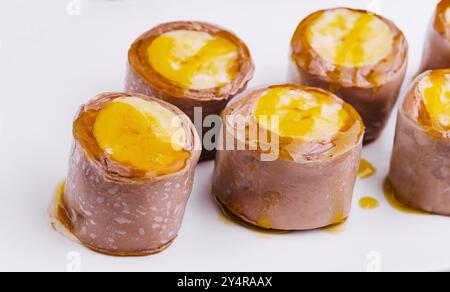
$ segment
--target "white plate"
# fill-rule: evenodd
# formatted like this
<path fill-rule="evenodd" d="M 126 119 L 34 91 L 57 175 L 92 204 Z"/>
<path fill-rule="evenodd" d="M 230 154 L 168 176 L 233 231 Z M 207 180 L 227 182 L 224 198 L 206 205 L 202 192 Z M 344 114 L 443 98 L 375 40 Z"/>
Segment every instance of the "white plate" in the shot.
<path fill-rule="evenodd" d="M 388 1 L 286 0 L 281 1 L 257 0 L 193 0 L 128 0 L 124 1 L 80 0 L 82 10 L 66 9 L 69 2 L 78 0 L 0 1 L 0 156 L 0 270 L 50 270 L 61 271 L 80 268 L 84 271 L 200 271 L 233 271 L 380 270 L 450 270 L 450 218 L 407 214 L 394 210 L 383 197 L 382 184 L 388 170 L 395 124 L 394 116 L 380 141 L 364 149 L 364 156 L 379 169 L 375 176 L 357 183 L 353 211 L 344 229 L 337 233 L 319 231 L 285 234 L 267 234 L 255 232 L 225 221 L 210 196 L 213 163 L 202 163 L 198 168 L 193 192 L 179 237 L 169 249 L 158 255 L 141 258 L 116 258 L 96 254 L 54 232 L 50 227 L 47 211 L 55 187 L 65 176 L 71 140 L 71 123 L 78 106 L 102 91 L 122 91 L 128 47 L 138 35 L 160 22 L 189 19 L 210 21 L 226 27 L 235 32 L 249 44 L 258 70 L 250 86 L 284 82 L 286 78 L 288 49 L 290 38 L 299 21 L 315 10 L 339 5 L 363 8 L 371 7 L 392 20 L 405 32 L 410 44 L 410 64 L 407 78 L 408 84 L 419 65 L 425 31 L 437 1 L 409 0 Z M 370 195 L 380 200 L 380 207 L 372 211 L 362 210 L 357 203 L 359 198 Z"/>

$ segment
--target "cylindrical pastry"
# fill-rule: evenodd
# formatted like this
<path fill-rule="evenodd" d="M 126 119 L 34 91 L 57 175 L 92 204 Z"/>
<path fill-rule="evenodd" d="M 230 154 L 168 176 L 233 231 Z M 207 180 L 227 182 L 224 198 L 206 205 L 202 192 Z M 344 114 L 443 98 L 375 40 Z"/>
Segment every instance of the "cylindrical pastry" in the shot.
<path fill-rule="evenodd" d="M 407 95 L 398 116 L 397 127 L 389 178 L 394 189 L 397 200 L 410 207 L 436 214 L 450 215 L 450 70 L 444 69 L 433 71 L 427 71 L 417 78 Z"/>
<path fill-rule="evenodd" d="M 321 89 L 291 85 L 277 85 L 249 92 L 227 106 L 223 113 L 223 141 L 217 153 L 213 181 L 213 193 L 218 201 L 231 212 L 247 222 L 267 229 L 286 230 L 305 230 L 318 228 L 342 222 L 348 215 L 350 211 L 354 186 L 361 154 L 364 126 L 359 114 L 349 105 L 331 93 Z"/>
<path fill-rule="evenodd" d="M 75 120 L 73 132 L 75 142 L 70 158 L 68 175 L 62 202 L 70 222 L 70 230 L 84 245 L 98 252 L 121 256 L 139 256 L 158 252 L 170 245 L 177 235 L 192 188 L 194 172 L 201 152 L 201 144 L 195 128 L 189 118 L 174 106 L 154 98 L 138 94 L 116 93 L 106 93 L 99 96 L 82 106 Z"/>
<path fill-rule="evenodd" d="M 450 0 L 443 0 L 438 5 L 434 16 L 429 26 L 428 32 L 425 41 L 423 56 L 420 72 L 428 70 L 450 68 Z"/>
<path fill-rule="evenodd" d="M 247 46 L 234 34 L 210 24 L 199 22 L 173 22 L 159 25 L 144 34 L 133 43 L 129 51 L 129 66 L 126 84 L 126 91 L 151 95 L 175 105 L 189 116 L 203 136 L 211 130 L 219 136 L 220 125 L 214 125 L 209 121 L 204 121 L 207 116 L 214 115 L 219 116 L 229 100 L 246 88 L 248 82 L 253 77 L 254 65 Z M 214 158 L 217 141 L 203 141 L 203 151 L 201 159 L 205 160 Z M 194 108 L 199 108 L 195 114 Z"/>
<path fill-rule="evenodd" d="M 290 83 L 319 87 L 331 91 L 355 107 L 362 117 L 366 127 L 364 142 L 368 143 L 377 139 L 385 126 L 396 102 L 406 73 L 407 63 L 408 44 L 402 32 L 390 21 L 380 16 L 365 11 L 341 8 L 319 11 L 309 16 L 301 22 L 292 38 L 291 47 L 291 55 L 288 77 Z"/>

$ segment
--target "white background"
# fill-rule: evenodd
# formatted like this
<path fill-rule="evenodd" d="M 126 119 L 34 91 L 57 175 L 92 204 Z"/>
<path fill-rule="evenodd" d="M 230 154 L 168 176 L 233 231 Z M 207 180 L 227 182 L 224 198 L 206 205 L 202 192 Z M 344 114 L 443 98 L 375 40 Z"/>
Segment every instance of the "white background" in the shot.
<path fill-rule="evenodd" d="M 285 81 L 290 38 L 298 23 L 310 13 L 318 9 L 336 6 L 364 8 L 373 7 L 376 11 L 393 20 L 405 33 L 410 44 L 410 63 L 407 79 L 408 84 L 419 65 L 425 31 L 437 1 L 411 0 L 351 1 L 311 0 L 124 0 L 120 1 L 82 0 L 80 13 L 65 10 L 72 0 L 1 1 L 0 9 L 0 270 L 65 271 L 79 266 L 67 259 L 79 257 L 81 270 L 134 271 L 274 271 L 347 270 L 364 271 L 379 267 L 383 270 L 450 270 L 450 218 L 404 214 L 392 209 L 383 197 L 382 182 L 387 173 L 394 131 L 394 117 L 380 141 L 364 149 L 364 156 L 379 169 L 375 177 L 357 182 L 354 209 L 343 231 L 336 234 L 320 231 L 285 234 L 263 234 L 226 222 L 211 199 L 210 186 L 213 163 L 203 163 L 198 168 L 194 188 L 179 237 L 171 247 L 161 254 L 142 258 L 117 258 L 96 254 L 54 232 L 50 227 L 47 211 L 55 187 L 65 176 L 70 145 L 72 118 L 80 105 L 102 91 L 122 91 L 128 47 L 138 35 L 161 22 L 177 20 L 201 20 L 213 22 L 234 31 L 249 45 L 257 67 L 251 87 Z M 359 198 L 370 195 L 379 199 L 382 206 L 372 211 L 362 210 L 357 203 Z"/>

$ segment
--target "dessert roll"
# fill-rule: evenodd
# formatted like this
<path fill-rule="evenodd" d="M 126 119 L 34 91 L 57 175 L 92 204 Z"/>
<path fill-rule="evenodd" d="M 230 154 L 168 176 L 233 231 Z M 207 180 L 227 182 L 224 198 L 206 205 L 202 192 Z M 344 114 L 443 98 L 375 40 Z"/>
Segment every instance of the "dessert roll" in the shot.
<path fill-rule="evenodd" d="M 70 158 L 69 169 L 64 196 L 62 200 L 72 233 L 86 246 L 98 252 L 121 256 L 135 256 L 146 255 L 158 252 L 169 246 L 176 237 L 182 221 L 186 204 L 191 192 L 195 167 L 199 159 L 201 148 L 200 141 L 194 126 L 188 117 L 174 106 L 154 98 L 137 94 L 115 93 L 106 93 L 99 96 L 82 106 L 75 120 L 73 132 L 75 142 Z"/>
<path fill-rule="evenodd" d="M 208 131 L 219 129 L 215 135 L 219 136 L 220 125 L 213 125 L 207 121 L 201 125 L 205 118 L 211 115 L 219 116 L 229 100 L 246 88 L 248 82 L 253 77 L 254 65 L 247 47 L 236 35 L 210 24 L 198 22 L 173 22 L 160 25 L 145 33 L 134 42 L 129 51 L 129 66 L 125 90 L 154 96 L 177 106 L 194 121 L 197 128 L 204 136 Z M 217 141 L 205 141 L 201 159 L 212 159 Z M 202 109 L 195 117 L 195 108 Z"/>
<path fill-rule="evenodd" d="M 423 72 L 427 70 L 441 69 L 450 67 L 450 0 L 443 0 L 438 5 L 434 16 L 430 24 L 426 38 L 424 47 L 424 51 L 422 61 L 420 72 Z"/>
<path fill-rule="evenodd" d="M 223 144 L 217 152 L 213 181 L 213 192 L 218 202 L 234 214 L 247 222 L 263 228 L 279 230 L 305 230 L 318 228 L 342 222 L 349 214 L 354 186 L 361 154 L 364 126 L 362 120 L 354 108 L 331 93 L 321 89 L 291 85 L 278 85 L 249 92 L 230 104 L 223 112 Z"/>
<path fill-rule="evenodd" d="M 450 216 L 450 69 L 443 69 L 434 71 L 427 71 L 417 78 L 406 96 L 404 103 L 399 112 L 394 146 L 389 177 L 398 200 L 407 206 L 428 212 Z"/>
<path fill-rule="evenodd" d="M 296 84 L 318 87 L 331 91 L 355 107 L 362 117 L 366 127 L 366 132 L 364 142 L 368 143 L 377 139 L 385 126 L 396 102 L 406 73 L 408 45 L 403 33 L 390 21 L 380 16 L 366 11 L 343 8 L 338 8 L 327 10 L 319 11 L 309 16 L 300 23 L 292 39 L 291 46 L 291 55 L 289 73 L 289 81 Z"/>

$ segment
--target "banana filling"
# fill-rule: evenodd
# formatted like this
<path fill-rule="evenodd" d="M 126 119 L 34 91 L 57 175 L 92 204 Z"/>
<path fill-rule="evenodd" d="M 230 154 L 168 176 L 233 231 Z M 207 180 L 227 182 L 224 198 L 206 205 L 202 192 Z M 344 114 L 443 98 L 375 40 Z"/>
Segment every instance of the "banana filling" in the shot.
<path fill-rule="evenodd" d="M 337 9 L 335 10 L 325 11 L 310 23 L 306 31 L 306 40 L 315 51 L 323 58 L 329 62 L 336 65 L 350 67 L 358 67 L 376 64 L 386 58 L 392 52 L 394 41 L 394 34 L 388 25 L 381 19 L 375 15 L 367 13 L 345 9 Z"/>
<path fill-rule="evenodd" d="M 440 132 L 450 132 L 450 70 L 436 70 L 438 71 L 433 71 L 427 76 L 422 79 L 419 84 L 419 88 L 422 98 L 423 107 L 419 115 L 419 122 L 428 126 L 430 126 L 434 129 Z"/>
<path fill-rule="evenodd" d="M 285 138 L 291 138 L 301 140 L 307 142 L 329 140 L 333 139 L 339 132 L 348 130 L 354 124 L 355 120 L 351 112 L 345 106 L 330 95 L 314 90 L 306 90 L 294 89 L 283 87 L 275 87 L 264 92 L 259 98 L 253 114 L 261 128 L 272 129 L 271 124 L 271 119 L 275 116 L 279 119 L 278 136 Z"/>
<path fill-rule="evenodd" d="M 152 41 L 147 50 L 148 59 L 153 69 L 167 79 L 184 88 L 192 89 L 196 90 L 209 89 L 223 86 L 232 81 L 238 73 L 238 49 L 237 45 L 227 39 L 204 32 L 198 31 L 178 30 L 166 33 L 159 36 Z"/>
<path fill-rule="evenodd" d="M 99 146 L 110 158 L 119 163 L 147 172 L 152 172 L 156 175 L 175 173 L 184 168 L 191 154 L 184 149 L 187 142 L 187 135 L 178 116 L 154 101 L 148 101 L 135 97 L 127 97 L 117 99 L 107 104 L 103 109 L 98 112 L 93 128 L 93 134 Z"/>

